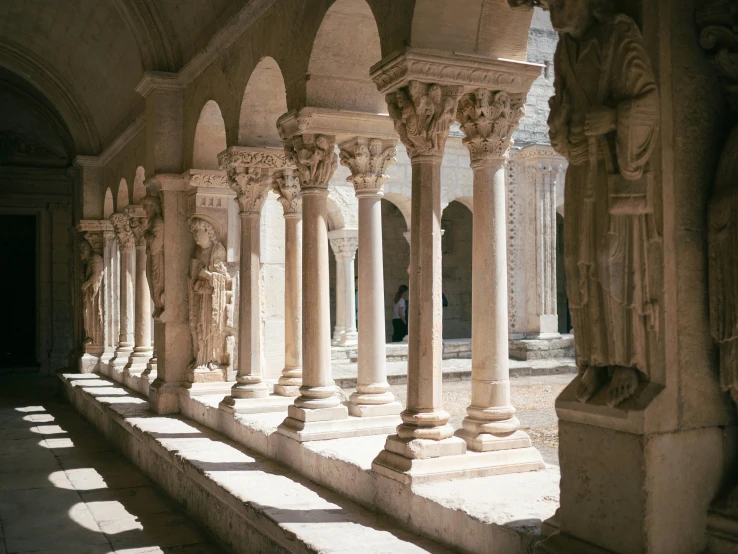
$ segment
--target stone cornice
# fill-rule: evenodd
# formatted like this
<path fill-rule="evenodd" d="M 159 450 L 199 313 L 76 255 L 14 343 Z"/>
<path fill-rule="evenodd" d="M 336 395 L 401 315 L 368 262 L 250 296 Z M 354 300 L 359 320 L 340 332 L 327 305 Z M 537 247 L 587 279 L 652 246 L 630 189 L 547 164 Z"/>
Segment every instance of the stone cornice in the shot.
<path fill-rule="evenodd" d="M 527 93 L 533 82 L 541 73 L 542 65 L 453 52 L 408 47 L 403 50 L 386 57 L 370 69 L 371 77 L 381 94 L 391 92 L 408 85 L 411 80 L 442 85 L 461 85 L 468 91 L 479 87 L 516 93 Z"/>
<path fill-rule="evenodd" d="M 210 170 L 190 169 L 182 174 L 182 177 L 186 182 L 189 187 L 197 189 L 200 188 L 217 189 L 221 192 L 229 194 L 232 193 L 229 186 L 227 174 L 225 170 Z"/>
<path fill-rule="evenodd" d="M 134 120 L 121 134 L 117 136 L 99 156 L 77 156 L 74 161 L 74 167 L 104 167 L 122 150 L 145 129 L 146 122 L 145 116 L 141 115 Z"/>
<path fill-rule="evenodd" d="M 174 91 L 181 90 L 185 87 L 177 74 L 173 73 L 153 71 L 145 71 L 141 79 L 135 88 L 137 93 L 146 98 L 155 90 L 165 90 Z"/>
<path fill-rule="evenodd" d="M 515 149 L 510 152 L 512 158 L 519 162 L 524 163 L 543 161 L 557 163 L 565 163 L 565 158 L 559 154 L 549 145 L 532 145 L 519 149 Z"/>
<path fill-rule="evenodd" d="M 80 232 L 113 232 L 113 227 L 112 223 L 108 220 L 81 220 L 77 226 L 77 230 Z"/>
<path fill-rule="evenodd" d="M 283 140 L 288 140 L 295 136 L 307 133 L 324 135 L 336 137 L 339 142 L 355 137 L 377 138 L 384 139 L 396 139 L 397 135 L 394 130 L 392 120 L 388 115 L 310 107 L 306 107 L 299 110 L 293 110 L 282 115 L 277 121 L 277 126 Z"/>
<path fill-rule="evenodd" d="M 82 168 L 87 167 L 102 167 L 102 163 L 99 156 L 85 156 L 79 155 L 75 157 L 73 163 L 74 167 Z"/>
<path fill-rule="evenodd" d="M 270 169 L 275 170 L 280 169 L 286 166 L 286 156 L 284 150 L 278 148 L 262 147 L 253 147 L 233 146 L 218 154 L 218 160 L 220 168 L 225 171 L 230 171 L 248 167 Z"/>

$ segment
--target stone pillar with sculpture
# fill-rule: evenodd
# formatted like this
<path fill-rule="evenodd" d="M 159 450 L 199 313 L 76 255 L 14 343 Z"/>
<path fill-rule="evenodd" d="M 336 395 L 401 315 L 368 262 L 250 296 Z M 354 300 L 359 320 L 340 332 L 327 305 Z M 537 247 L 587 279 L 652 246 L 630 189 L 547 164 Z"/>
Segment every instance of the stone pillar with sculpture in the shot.
<path fill-rule="evenodd" d="M 386 439 L 385 447 L 372 464 L 374 471 L 401 482 L 408 483 L 461 476 L 495 474 L 504 471 L 519 471 L 519 464 L 504 465 L 507 451 L 468 454 L 465 440 L 457 436 L 442 405 L 441 376 L 442 335 L 441 214 L 441 164 L 450 124 L 456 119 L 459 101 L 464 93 L 471 93 L 491 82 L 506 83 L 498 90 L 510 95 L 525 95 L 540 71 L 539 65 L 408 48 L 372 68 L 372 77 L 380 92 L 385 93 L 390 115 L 411 160 L 412 168 L 412 206 L 409 285 L 409 327 L 407 405 L 401 414 L 402 424 Z M 504 210 L 504 187 L 500 201 L 498 188 L 502 184 L 492 181 L 496 170 L 487 167 L 475 174 L 475 197 L 478 180 L 490 209 Z M 502 259 L 490 259 L 499 253 L 499 247 L 486 254 L 484 261 L 495 274 L 484 279 L 498 278 L 504 265 L 504 217 L 501 231 L 493 228 L 494 216 L 490 213 L 487 218 L 475 217 L 475 229 L 479 218 L 485 223 L 485 237 L 503 241 Z M 493 404 L 510 404 L 483 385 L 477 388 L 478 403 L 488 409 Z M 480 380 L 489 379 L 490 368 L 496 359 L 489 346 L 476 372 Z M 502 315 L 506 330 L 507 315 L 505 302 L 494 288 L 486 293 L 493 296 L 492 311 L 496 317 Z M 505 97 L 490 109 L 501 111 Z M 540 455 L 536 451 L 536 463 L 526 468 L 539 468 Z M 475 302 L 481 309 L 490 299 Z M 478 334 L 500 331 L 496 326 Z M 492 341 L 497 346 L 501 334 Z M 484 259 L 474 256 L 478 265 Z"/>
<path fill-rule="evenodd" d="M 148 223 L 144 209 L 141 205 L 130 205 L 125 209 L 129 219 L 129 225 L 134 236 L 136 256 L 136 261 L 134 323 L 134 347 L 125 370 L 129 372 L 142 373 L 148 370 L 150 361 L 153 356 L 151 325 L 152 320 L 151 295 L 148 279 L 147 264 L 147 247 L 145 233 Z M 148 375 L 151 379 L 151 370 Z"/>
<path fill-rule="evenodd" d="M 302 276 L 301 269 L 302 241 L 301 229 L 302 207 L 299 183 L 292 167 L 286 167 L 275 175 L 274 190 L 283 209 L 285 221 L 285 264 L 284 268 L 285 280 L 284 294 L 285 298 L 285 366 L 274 389 L 275 394 L 288 397 L 298 396 L 302 380 Z"/>
<path fill-rule="evenodd" d="M 272 395 L 264 379 L 262 363 L 261 311 L 262 293 L 260 273 L 260 236 L 261 209 L 269 191 L 273 188 L 274 172 L 285 167 L 285 156 L 282 150 L 267 148 L 250 148 L 237 146 L 229 148 L 219 155 L 219 165 L 227 171 L 229 187 L 236 193 L 241 224 L 240 285 L 239 298 L 238 351 L 236 382 L 220 404 L 220 409 L 232 413 L 251 413 L 281 411 L 289 402 L 289 398 L 279 395 Z"/>
<path fill-rule="evenodd" d="M 342 228 L 328 232 L 328 238 L 336 261 L 336 324 L 334 330 L 332 344 L 336 346 L 356 346 L 358 339 L 356 320 L 356 299 L 354 266 L 358 244 L 358 230 Z"/>
<path fill-rule="evenodd" d="M 83 315 L 83 333 L 82 356 L 79 363 L 79 369 L 81 373 L 90 373 L 98 370 L 100 359 L 105 350 L 106 339 L 105 326 L 105 278 L 106 270 L 103 255 L 103 232 L 112 231 L 112 227 L 108 221 L 81 220 L 78 228 L 82 235 L 78 244 L 78 250 L 80 262 L 82 311 Z"/>
<path fill-rule="evenodd" d="M 358 345 L 358 372 L 356 392 L 351 395 L 348 405 L 349 414 L 359 417 L 398 415 L 403 408 L 390 391 L 386 373 L 386 357 L 383 254 L 382 243 L 382 222 L 381 201 L 384 185 L 389 178 L 385 171 L 396 159 L 395 141 L 370 138 L 356 137 L 340 144 L 340 163 L 349 168 L 352 174 L 346 179 L 353 183 L 359 202 L 359 229 L 358 244 L 360 244 L 358 264 L 359 280 L 359 326 L 361 330 L 361 340 Z M 353 255 L 350 262 L 353 269 Z"/>

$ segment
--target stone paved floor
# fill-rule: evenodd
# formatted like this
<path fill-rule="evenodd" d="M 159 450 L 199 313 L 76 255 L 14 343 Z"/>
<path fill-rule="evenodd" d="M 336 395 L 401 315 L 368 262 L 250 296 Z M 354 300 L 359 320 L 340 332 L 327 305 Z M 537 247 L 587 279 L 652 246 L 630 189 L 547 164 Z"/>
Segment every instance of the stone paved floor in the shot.
<path fill-rule="evenodd" d="M 213 554 L 227 552 L 215 544 L 207 532 L 115 450 L 68 405 L 55 398 L 52 387 L 38 387 L 38 380 L 30 384 L 29 377 L 19 378 L 4 375 L 0 380 L 0 554 L 22 553 L 75 554 L 121 553 L 130 554 L 170 553 L 175 554 Z"/>
<path fill-rule="evenodd" d="M 561 374 L 557 375 L 511 377 L 511 388 L 512 402 L 517 410 L 517 415 L 521 423 L 521 429 L 527 432 L 547 463 L 558 465 L 558 425 L 554 405 L 555 398 L 576 375 L 572 374 Z M 451 414 L 450 424 L 458 430 L 470 402 L 471 390 L 470 380 L 443 382 L 443 408 Z M 391 390 L 404 407 L 406 400 L 406 385 L 392 385 Z M 354 389 L 344 389 L 344 394 L 349 395 Z M 444 360 L 444 367 L 450 360 Z"/>

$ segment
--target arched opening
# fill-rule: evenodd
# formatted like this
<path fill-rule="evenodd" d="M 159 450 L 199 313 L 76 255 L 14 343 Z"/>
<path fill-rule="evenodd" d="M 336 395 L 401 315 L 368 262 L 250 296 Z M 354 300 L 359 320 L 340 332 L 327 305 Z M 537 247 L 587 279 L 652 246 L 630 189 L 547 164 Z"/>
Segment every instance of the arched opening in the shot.
<path fill-rule="evenodd" d="M 410 261 L 409 254 L 409 243 L 406 237 L 408 227 L 403 213 L 397 205 L 386 199 L 382 199 L 381 203 L 382 217 L 382 234 L 385 310 L 385 326 L 387 342 L 392 340 L 393 329 L 392 324 L 394 301 L 394 297 L 400 285 L 409 285 L 408 269 Z"/>
<path fill-rule="evenodd" d="M 224 121 L 218 104 L 214 100 L 210 100 L 202 107 L 195 131 L 192 163 L 194 168 L 201 169 L 219 169 L 217 155 L 227 148 L 226 135 Z"/>
<path fill-rule="evenodd" d="M 103 207 L 103 219 L 109 219 L 112 214 L 115 213 L 115 209 L 114 205 L 113 196 L 109 187 L 105 193 Z"/>
<path fill-rule="evenodd" d="M 556 260 L 557 298 L 558 330 L 560 334 L 569 333 L 572 328 L 568 299 L 566 291 L 566 276 L 564 264 L 564 218 L 560 213 L 556 213 Z"/>
<path fill-rule="evenodd" d="M 365 0 L 338 0 L 327 11 L 315 38 L 308 68 L 308 78 L 306 88 L 308 106 L 359 111 L 371 113 L 386 113 L 387 108 L 383 96 L 379 94 L 370 77 L 369 68 L 381 59 L 380 39 L 375 19 L 371 10 Z"/>
<path fill-rule="evenodd" d="M 118 189 L 116 203 L 116 208 L 117 212 L 122 212 L 129 204 L 129 192 L 126 180 L 122 178 L 119 184 Z"/>
<path fill-rule="evenodd" d="M 267 56 L 261 59 L 253 71 L 245 88 L 240 111 L 238 140 L 240 145 L 247 146 L 268 146 L 282 148 L 282 143 L 276 125 L 277 118 L 287 112 L 286 91 L 283 77 L 278 64 L 273 58 Z"/>
<path fill-rule="evenodd" d="M 447 339 L 458 338 L 467 338 L 471 336 L 472 281 L 472 212 L 461 202 L 456 200 L 449 203 L 442 215 L 441 226 L 444 232 L 442 238 L 442 258 L 443 292 L 447 300 L 447 305 L 443 309 L 443 338 Z"/>
<path fill-rule="evenodd" d="M 139 166 L 136 170 L 133 187 L 133 204 L 140 204 L 141 201 L 146 194 L 146 188 L 144 184 L 145 180 L 145 171 L 143 167 Z"/>

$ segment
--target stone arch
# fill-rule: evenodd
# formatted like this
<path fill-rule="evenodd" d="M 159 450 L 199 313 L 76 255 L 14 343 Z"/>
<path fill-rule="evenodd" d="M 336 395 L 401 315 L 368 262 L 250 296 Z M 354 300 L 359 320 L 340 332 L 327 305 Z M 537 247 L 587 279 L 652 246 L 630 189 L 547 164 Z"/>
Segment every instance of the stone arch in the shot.
<path fill-rule="evenodd" d="M 118 190 L 116 198 L 116 212 L 122 212 L 129 204 L 129 191 L 127 183 L 125 178 L 121 178 L 118 186 Z"/>
<path fill-rule="evenodd" d="M 382 235 L 384 282 L 385 332 L 387 343 L 392 340 L 392 319 L 394 304 L 394 295 L 400 285 L 408 285 L 409 281 L 408 269 L 410 261 L 409 252 L 409 243 L 407 239 L 409 228 L 409 216 L 392 200 L 385 195 L 381 202 L 382 218 Z M 409 205 L 409 197 L 399 197 L 404 199 Z"/>
<path fill-rule="evenodd" d="M 442 217 L 441 226 L 444 231 L 442 238 L 442 259 L 443 291 L 448 301 L 448 306 L 443 311 L 443 338 L 467 338 L 471 336 L 472 249 L 472 215 L 468 207 L 459 198 L 450 202 L 444 211 Z"/>
<path fill-rule="evenodd" d="M 382 58 L 379 33 L 374 15 L 365 0 L 337 0 L 326 13 L 315 37 L 308 67 L 308 78 L 306 86 L 306 102 L 307 106 L 379 113 L 386 113 L 386 105 L 383 97 L 378 92 L 370 77 L 370 67 Z"/>
<path fill-rule="evenodd" d="M 385 191 L 383 199 L 390 203 L 399 210 L 405 221 L 406 227 L 406 231 L 410 231 L 411 217 L 411 201 L 410 197 L 398 192 L 389 192 Z"/>
<path fill-rule="evenodd" d="M 511 8 L 507 0 L 436 0 L 432 1 L 415 2 L 411 31 L 411 43 L 413 47 L 478 54 L 486 56 L 526 61 L 528 39 L 533 10 Z"/>
<path fill-rule="evenodd" d="M 227 148 L 225 126 L 220 108 L 214 100 L 208 100 L 202 109 L 196 126 L 193 145 L 192 166 L 198 169 L 219 169 L 217 155 Z"/>
<path fill-rule="evenodd" d="M 142 166 L 138 166 L 136 170 L 133 187 L 133 204 L 140 204 L 141 201 L 146 194 L 146 188 L 144 184 L 145 180 L 145 171 Z"/>
<path fill-rule="evenodd" d="M 329 231 L 345 228 L 345 221 L 344 216 L 338 204 L 329 196 L 327 198 L 327 223 Z"/>
<path fill-rule="evenodd" d="M 238 134 L 238 144 L 245 146 L 264 146 L 283 147 L 276 125 L 277 118 L 287 112 L 286 90 L 282 73 L 280 67 L 273 58 L 266 56 L 260 60 L 254 69 L 245 88 L 240 110 Z"/>
<path fill-rule="evenodd" d="M 112 192 L 110 188 L 107 188 L 105 194 L 104 198 L 103 211 L 103 219 L 109 219 L 112 214 L 115 213 L 115 209 Z"/>

